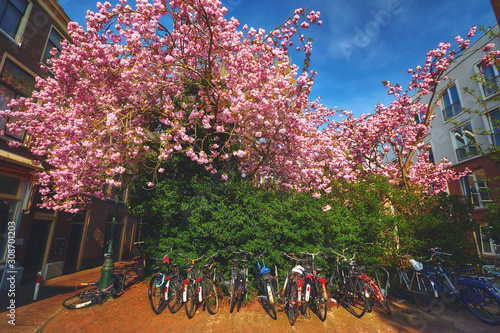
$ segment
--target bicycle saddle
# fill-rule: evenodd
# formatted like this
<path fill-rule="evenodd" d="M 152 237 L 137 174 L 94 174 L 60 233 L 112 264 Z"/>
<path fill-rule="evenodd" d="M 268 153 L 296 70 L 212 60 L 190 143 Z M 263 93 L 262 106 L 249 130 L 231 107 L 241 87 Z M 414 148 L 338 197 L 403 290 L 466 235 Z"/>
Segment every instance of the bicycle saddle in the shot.
<path fill-rule="evenodd" d="M 194 265 L 190 264 L 191 265 L 187 265 L 186 268 L 188 271 L 193 269 L 194 267 Z"/>
<path fill-rule="evenodd" d="M 212 265 L 209 263 L 205 264 L 200 268 L 204 269 L 208 268 Z"/>
<path fill-rule="evenodd" d="M 324 268 L 320 267 L 316 267 L 315 270 L 317 273 L 320 273 L 324 271 Z"/>
<path fill-rule="evenodd" d="M 250 260 L 244 259 L 239 259 L 240 262 L 243 263 L 247 264 L 249 261 Z"/>
<path fill-rule="evenodd" d="M 173 268 L 177 268 L 179 265 L 180 264 L 176 264 L 174 263 L 169 265 Z"/>

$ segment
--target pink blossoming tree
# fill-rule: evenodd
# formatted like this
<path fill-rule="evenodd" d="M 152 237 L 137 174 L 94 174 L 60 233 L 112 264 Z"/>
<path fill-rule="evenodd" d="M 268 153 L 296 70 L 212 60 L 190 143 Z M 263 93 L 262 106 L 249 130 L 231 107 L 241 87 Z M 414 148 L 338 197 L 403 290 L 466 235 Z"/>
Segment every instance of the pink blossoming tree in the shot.
<path fill-rule="evenodd" d="M 442 190 L 448 179 L 456 176 L 444 161 L 435 165 L 429 162 L 424 139 L 433 116 L 431 107 L 412 98 L 397 85 L 386 84 L 395 100 L 389 107 L 378 105 L 375 113 L 354 118 L 349 112 L 341 112 L 347 117 L 337 123 L 331 119 L 338 112 L 309 99 L 315 73 L 307 69 L 312 47 L 301 31 L 315 24 L 320 25 L 319 12 L 298 9 L 285 23 L 270 32 L 245 26 L 240 28 L 238 20 L 224 18 L 226 11 L 217 0 L 138 0 L 135 9 L 122 0 L 115 6 L 97 3 L 97 13 L 88 12 L 86 29 L 73 22 L 68 26 L 72 41 L 62 43 L 63 49 L 51 62 L 52 76 L 37 79 L 37 90 L 32 97 L 11 102 L 22 112 L 2 111 L 4 117 L 18 117 L 21 121 L 9 125 L 9 130 L 14 133 L 26 130 L 29 136 L 25 144 L 52 167 L 37 175 L 46 208 L 74 211 L 87 203 L 91 194 L 103 198 L 105 184 L 117 184 L 116 175 L 137 172 L 140 166 L 154 164 L 153 173 L 163 171 L 162 166 L 173 153 L 183 153 L 213 173 L 222 173 L 223 180 L 226 176 L 221 168 L 231 159 L 237 160 L 243 174 L 254 176 L 256 185 L 273 184 L 289 190 L 311 191 L 315 197 L 328 190 L 332 180 L 361 181 L 366 173 L 378 173 L 401 185 L 417 184 L 423 188 L 433 185 L 437 191 Z M 456 52 L 448 52 L 449 44 L 442 44 L 438 49 L 429 51 L 425 65 L 412 71 L 413 79 L 409 86 L 420 94 L 437 94 L 435 88 Z M 290 62 L 289 50 L 304 52 L 306 61 L 303 70 Z M 397 163 L 385 163 L 384 158 L 391 150 L 397 158 Z M 469 41 L 459 41 L 461 51 L 467 47 Z"/>

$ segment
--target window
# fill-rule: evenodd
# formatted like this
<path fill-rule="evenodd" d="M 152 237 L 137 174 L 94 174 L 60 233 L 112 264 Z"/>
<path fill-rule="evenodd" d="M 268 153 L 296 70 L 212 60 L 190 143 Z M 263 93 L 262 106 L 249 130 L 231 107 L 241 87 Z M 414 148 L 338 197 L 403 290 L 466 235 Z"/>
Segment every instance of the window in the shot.
<path fill-rule="evenodd" d="M 471 173 L 461 178 L 462 187 L 464 195 L 469 198 L 475 208 L 485 208 L 485 203 L 491 201 L 490 193 L 486 183 L 486 176 L 484 170 L 479 170 Z"/>
<path fill-rule="evenodd" d="M 8 105 L 12 99 L 30 96 L 35 87 L 35 78 L 29 74 L 8 58 L 5 58 L 4 66 L 0 72 L 0 109 L 8 109 Z M 18 119 L 12 118 L 9 119 L 0 117 L 0 130 L 4 130 L 4 135 L 18 141 L 23 142 L 25 135 L 24 131 L 20 133 L 11 133 L 6 126 L 7 123 L 16 121 Z M 14 108 L 13 111 L 17 111 Z"/>
<path fill-rule="evenodd" d="M 475 155 L 479 152 L 477 150 L 475 136 L 472 130 L 472 126 L 469 122 L 469 124 L 465 125 L 460 128 L 456 129 L 453 133 L 455 140 L 457 157 L 459 161 Z"/>
<path fill-rule="evenodd" d="M 13 39 L 16 39 L 16 36 L 21 24 L 22 19 L 26 12 L 28 5 L 28 1 L 24 0 L 0 0 L 0 29 L 9 36 Z"/>
<path fill-rule="evenodd" d="M 458 114 L 462 111 L 458 91 L 456 85 L 454 85 L 448 89 L 447 90 L 444 94 L 442 98 L 443 98 L 443 115 L 444 119 L 452 118 L 453 117 Z"/>
<path fill-rule="evenodd" d="M 60 52 L 62 48 L 60 43 L 63 38 L 56 30 L 52 28 L 46 45 L 42 59 L 42 63 L 46 65 L 47 66 L 49 66 L 47 59 L 48 60 L 50 59 L 55 56 L 51 54 L 51 49 L 55 48 Z"/>
<path fill-rule="evenodd" d="M 494 246 L 493 241 L 490 237 L 489 228 L 491 227 L 485 226 L 480 226 L 480 232 L 481 248 L 482 254 L 493 255 L 495 254 Z"/>
<path fill-rule="evenodd" d="M 500 110 L 498 110 L 494 112 L 489 114 L 489 119 L 491 131 L 492 141 L 494 145 L 496 145 L 500 146 Z"/>
<path fill-rule="evenodd" d="M 499 90 L 500 82 L 500 77 L 498 71 L 495 66 L 489 66 L 487 67 L 481 67 L 480 70 L 484 73 L 483 76 L 484 77 L 483 88 L 484 96 L 487 97 L 495 93 Z"/>
<path fill-rule="evenodd" d="M 24 184 L 22 178 L 12 177 L 4 174 L 0 174 L 0 263 L 5 261 L 8 248 L 8 231 L 14 231 L 15 224 L 15 219 L 21 196 L 21 190 Z"/>

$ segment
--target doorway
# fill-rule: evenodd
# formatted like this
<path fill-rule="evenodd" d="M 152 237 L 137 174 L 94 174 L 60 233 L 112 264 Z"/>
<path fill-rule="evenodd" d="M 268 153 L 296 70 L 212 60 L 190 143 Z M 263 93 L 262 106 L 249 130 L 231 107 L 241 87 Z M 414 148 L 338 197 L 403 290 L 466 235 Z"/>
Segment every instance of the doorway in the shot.
<path fill-rule="evenodd" d="M 42 220 L 34 219 L 30 230 L 25 257 L 24 264 L 23 282 L 28 282 L 35 281 L 39 271 L 43 271 L 42 267 L 46 251 L 47 244 L 52 222 L 52 220 Z"/>

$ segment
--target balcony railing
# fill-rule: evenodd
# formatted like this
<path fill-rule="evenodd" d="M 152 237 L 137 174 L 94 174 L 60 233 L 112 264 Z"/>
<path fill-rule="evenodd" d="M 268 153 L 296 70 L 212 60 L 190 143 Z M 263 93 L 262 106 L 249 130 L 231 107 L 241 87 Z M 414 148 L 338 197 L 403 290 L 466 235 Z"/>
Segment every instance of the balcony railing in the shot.
<path fill-rule="evenodd" d="M 458 160 L 460 161 L 467 158 L 478 154 L 478 151 L 476 146 L 472 144 L 470 144 L 456 149 Z"/>
<path fill-rule="evenodd" d="M 458 114 L 462 112 L 461 104 L 460 101 L 456 101 L 456 102 L 447 107 L 443 110 L 443 115 L 445 119 L 451 118 Z"/>

